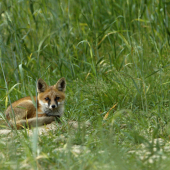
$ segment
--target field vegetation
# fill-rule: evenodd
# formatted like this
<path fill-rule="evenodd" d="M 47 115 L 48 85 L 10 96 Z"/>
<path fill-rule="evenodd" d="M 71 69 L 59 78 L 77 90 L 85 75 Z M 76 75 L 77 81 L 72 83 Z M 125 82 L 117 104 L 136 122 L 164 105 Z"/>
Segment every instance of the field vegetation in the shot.
<path fill-rule="evenodd" d="M 29 135 L 29 130 L 12 131 L 8 134 L 0 134 L 0 169 L 70 169 L 74 170 L 83 169 L 110 169 L 114 170 L 121 169 L 151 169 L 168 170 L 170 165 L 169 161 L 170 151 L 170 110 L 169 106 L 170 100 L 170 0 L 143 0 L 69 0 L 1 0 L 0 5 L 0 102 L 0 118 L 4 120 L 4 112 L 8 105 L 22 97 L 36 95 L 36 82 L 38 78 L 42 78 L 49 84 L 54 85 L 60 77 L 65 77 L 67 82 L 65 113 L 61 120 L 61 124 L 55 123 L 55 127 L 46 133 L 39 134 L 35 127 Z M 73 128 L 66 122 L 77 121 L 77 127 Z M 6 129 L 1 123 L 1 130 Z"/>

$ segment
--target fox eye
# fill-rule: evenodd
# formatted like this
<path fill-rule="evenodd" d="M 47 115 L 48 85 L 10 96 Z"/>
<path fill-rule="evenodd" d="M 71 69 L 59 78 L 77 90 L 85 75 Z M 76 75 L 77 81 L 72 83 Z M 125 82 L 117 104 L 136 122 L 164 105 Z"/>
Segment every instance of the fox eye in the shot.
<path fill-rule="evenodd" d="M 48 100 L 46 101 L 50 100 L 49 97 L 46 97 L 45 100 Z"/>
<path fill-rule="evenodd" d="M 56 97 L 55 100 L 59 100 L 60 98 L 61 97 Z"/>

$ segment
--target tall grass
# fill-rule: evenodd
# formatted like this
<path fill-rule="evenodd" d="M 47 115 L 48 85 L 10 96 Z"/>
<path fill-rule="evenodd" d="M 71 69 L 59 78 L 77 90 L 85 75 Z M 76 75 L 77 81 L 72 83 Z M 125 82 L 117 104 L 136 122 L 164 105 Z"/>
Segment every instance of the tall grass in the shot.
<path fill-rule="evenodd" d="M 170 112 L 169 108 L 170 60 L 169 55 L 170 49 L 169 2 L 153 0 L 149 1 L 125 0 L 114 1 L 94 0 L 90 1 L 82 0 L 64 0 L 60 1 L 50 0 L 46 1 L 38 0 L 24 0 L 20 1 L 14 0 L 0 1 L 0 60 L 1 64 L 0 81 L 0 104 L 2 113 L 10 103 L 22 97 L 35 94 L 36 80 L 41 77 L 49 84 L 55 84 L 58 79 L 63 76 L 67 81 L 67 97 L 65 113 L 63 120 L 63 124 L 60 128 L 38 137 L 36 132 L 30 137 L 26 131 L 17 132 L 13 131 L 9 138 L 3 134 L 0 142 L 0 169 L 7 169 L 129 169 L 165 169 L 169 166 L 167 157 L 164 161 L 163 156 L 168 157 L 169 153 L 164 148 L 168 146 Z M 69 119 L 81 122 L 90 121 L 91 127 L 80 126 L 74 130 L 66 123 Z M 147 153 L 151 153 L 144 158 L 136 152 L 143 150 L 143 144 Z M 77 144 L 83 150 L 78 155 L 72 148 Z M 164 138 L 164 143 L 153 144 L 155 138 Z M 153 163 L 149 160 L 154 156 Z M 132 149 L 135 153 L 131 154 Z"/>

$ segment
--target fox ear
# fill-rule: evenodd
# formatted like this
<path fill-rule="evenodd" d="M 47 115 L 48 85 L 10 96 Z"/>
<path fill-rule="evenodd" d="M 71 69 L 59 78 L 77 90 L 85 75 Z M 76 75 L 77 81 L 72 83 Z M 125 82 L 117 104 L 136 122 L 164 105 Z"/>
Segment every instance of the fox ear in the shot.
<path fill-rule="evenodd" d="M 65 78 L 60 78 L 62 79 L 59 79 L 57 83 L 54 85 L 56 89 L 60 91 L 65 92 L 66 88 L 66 82 Z"/>
<path fill-rule="evenodd" d="M 43 91 L 47 90 L 48 86 L 45 81 L 40 78 L 39 80 L 38 78 L 37 85 L 37 89 L 38 93 L 45 92 Z"/>

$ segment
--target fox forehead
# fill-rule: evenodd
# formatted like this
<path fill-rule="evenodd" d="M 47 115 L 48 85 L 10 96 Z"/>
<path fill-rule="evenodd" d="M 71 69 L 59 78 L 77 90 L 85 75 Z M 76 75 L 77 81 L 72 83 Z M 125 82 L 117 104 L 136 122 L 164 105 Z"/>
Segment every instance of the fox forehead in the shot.
<path fill-rule="evenodd" d="M 38 94 L 38 98 L 42 100 L 46 98 L 47 97 L 51 98 L 49 99 L 54 99 L 56 97 L 60 97 L 61 100 L 64 100 L 65 98 L 65 94 L 62 92 L 57 90 L 57 89 L 52 86 L 50 86 L 46 91 Z"/>

